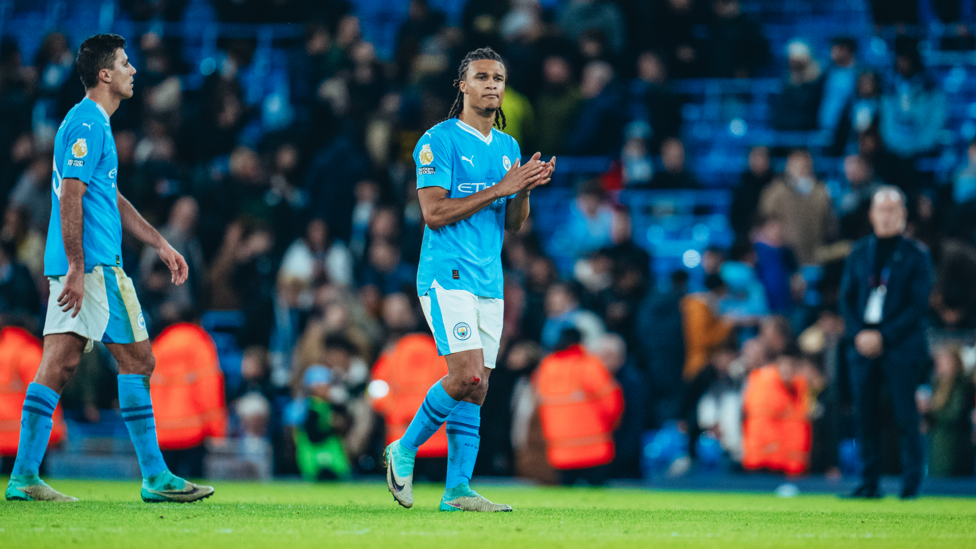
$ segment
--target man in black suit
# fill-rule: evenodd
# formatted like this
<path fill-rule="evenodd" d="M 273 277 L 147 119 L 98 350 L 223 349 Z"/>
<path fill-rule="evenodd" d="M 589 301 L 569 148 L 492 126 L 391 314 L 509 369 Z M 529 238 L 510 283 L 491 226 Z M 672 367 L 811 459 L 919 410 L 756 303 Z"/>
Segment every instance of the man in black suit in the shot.
<path fill-rule="evenodd" d="M 915 498 L 919 491 L 923 468 L 922 440 L 919 430 L 919 419 L 914 398 L 919 379 L 918 367 L 928 356 L 925 322 L 933 276 L 931 259 L 926 247 L 916 241 L 903 237 L 907 216 L 904 194 L 896 187 L 882 186 L 873 196 L 869 215 L 874 234 L 857 241 L 846 261 L 841 289 L 840 304 L 849 340 L 854 341 L 848 356 L 852 394 L 858 418 L 858 436 L 864 463 L 862 484 L 848 496 L 855 498 L 877 498 L 882 496 L 878 484 L 881 471 L 881 393 L 883 382 L 891 396 L 900 439 L 903 477 L 902 499 Z"/>

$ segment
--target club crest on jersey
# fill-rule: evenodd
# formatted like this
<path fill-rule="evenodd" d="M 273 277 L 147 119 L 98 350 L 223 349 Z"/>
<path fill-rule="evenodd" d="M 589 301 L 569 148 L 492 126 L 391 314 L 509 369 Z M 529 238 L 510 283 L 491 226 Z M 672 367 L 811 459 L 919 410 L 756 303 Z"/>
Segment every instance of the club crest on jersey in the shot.
<path fill-rule="evenodd" d="M 510 169 L 512 165 L 511 161 L 507 155 L 503 155 L 502 161 L 503 167 L 506 171 Z"/>
<path fill-rule="evenodd" d="M 466 340 L 470 337 L 471 333 L 471 328 L 466 322 L 460 322 L 454 326 L 453 332 L 455 336 L 458 340 Z"/>
<path fill-rule="evenodd" d="M 75 143 L 71 147 L 72 153 L 75 158 L 82 158 L 86 156 L 88 152 L 87 143 L 85 138 L 78 138 Z"/>
<path fill-rule="evenodd" d="M 434 159 L 434 156 L 430 144 L 424 144 L 421 149 L 419 156 L 420 161 L 422 165 L 428 165 L 432 163 Z"/>

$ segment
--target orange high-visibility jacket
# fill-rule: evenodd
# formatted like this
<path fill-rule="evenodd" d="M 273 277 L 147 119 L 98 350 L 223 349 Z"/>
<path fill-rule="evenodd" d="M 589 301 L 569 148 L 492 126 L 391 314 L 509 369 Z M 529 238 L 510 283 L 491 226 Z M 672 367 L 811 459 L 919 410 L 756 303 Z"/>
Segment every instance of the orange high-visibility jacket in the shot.
<path fill-rule="evenodd" d="M 225 437 L 227 428 L 227 413 L 225 403 L 224 377 L 220 369 L 215 345 L 209 334 L 201 327 L 186 322 L 167 327 L 156 339 L 151 348 L 157 361 L 151 380 L 151 395 L 159 445 L 162 450 L 180 450 L 200 446 L 207 437 Z"/>
<path fill-rule="evenodd" d="M 610 463 L 616 454 L 612 435 L 623 413 L 623 394 L 620 386 L 598 358 L 588 353 L 578 344 L 565 350 L 551 354 L 542 361 L 533 379 L 539 402 L 539 412 L 543 435 L 546 440 L 548 462 L 556 469 L 576 469 L 593 467 Z"/>
<path fill-rule="evenodd" d="M 412 334 L 402 338 L 393 349 L 379 358 L 373 369 L 372 379 L 387 383 L 389 391 L 385 396 L 371 398 L 372 407 L 384 418 L 386 426 L 386 439 L 388 444 L 402 437 L 414 416 L 420 408 L 430 387 L 449 373 L 446 358 L 438 356 L 435 341 L 431 336 L 423 334 Z M 417 457 L 446 457 L 449 448 L 444 425 L 438 431 L 418 449 Z"/>
<path fill-rule="evenodd" d="M 23 329 L 14 327 L 5 327 L 0 332 L 0 456 L 16 456 L 18 447 L 23 405 L 29 383 L 33 380 L 40 366 L 43 347 L 39 340 Z M 54 424 L 48 446 L 61 442 L 66 435 L 66 429 L 60 404 L 56 408 L 52 419 Z"/>
<path fill-rule="evenodd" d="M 747 469 L 759 469 L 763 468 L 785 472 L 789 474 L 801 474 L 808 468 L 811 444 L 811 423 L 808 418 L 810 399 L 806 378 L 796 375 L 789 386 L 783 381 L 776 366 L 770 365 L 754 370 L 749 376 L 744 393 L 743 454 L 743 467 Z"/>

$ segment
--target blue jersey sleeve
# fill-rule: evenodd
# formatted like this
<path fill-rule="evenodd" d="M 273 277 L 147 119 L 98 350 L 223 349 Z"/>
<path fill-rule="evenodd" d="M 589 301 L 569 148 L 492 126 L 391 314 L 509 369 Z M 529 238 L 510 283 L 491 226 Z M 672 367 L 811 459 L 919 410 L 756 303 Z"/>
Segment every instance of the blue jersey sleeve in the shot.
<path fill-rule="evenodd" d="M 60 166 L 62 179 L 67 178 L 75 178 L 87 184 L 91 182 L 93 172 L 103 152 L 105 130 L 102 123 L 92 119 L 78 119 L 70 122 L 65 132 L 65 144 L 66 150 L 62 152 L 62 166 Z"/>
<path fill-rule="evenodd" d="M 452 170 L 453 162 L 452 147 L 446 131 L 433 129 L 426 132 L 417 143 L 413 154 L 417 170 L 417 189 L 435 186 L 443 188 L 450 191 L 452 187 Z"/>

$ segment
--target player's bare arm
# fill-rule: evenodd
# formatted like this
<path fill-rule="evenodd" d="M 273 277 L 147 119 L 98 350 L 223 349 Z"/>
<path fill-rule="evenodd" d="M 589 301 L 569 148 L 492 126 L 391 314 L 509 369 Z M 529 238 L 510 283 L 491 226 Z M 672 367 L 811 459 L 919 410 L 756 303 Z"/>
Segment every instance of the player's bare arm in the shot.
<path fill-rule="evenodd" d="M 123 229 L 154 249 L 164 263 L 170 269 L 172 283 L 179 285 L 186 281 L 188 274 L 188 267 L 184 259 L 159 233 L 156 229 L 146 221 L 124 196 L 118 193 L 118 205 Z"/>
<path fill-rule="evenodd" d="M 541 153 L 537 153 L 524 165 L 520 165 L 520 159 L 516 162 L 501 181 L 497 184 L 467 196 L 458 198 L 448 198 L 448 190 L 440 187 L 429 187 L 418 190 L 418 195 L 426 224 L 433 230 L 452 224 L 467 218 L 493 203 L 497 199 L 517 193 L 546 179 L 549 164 L 538 161 Z"/>
<path fill-rule="evenodd" d="M 82 199 L 87 189 L 87 185 L 78 179 L 72 178 L 65 178 L 62 182 L 60 201 L 60 211 L 62 230 L 62 237 L 66 255 L 69 265 L 63 289 L 58 298 L 58 303 L 63 312 L 72 311 L 72 317 L 76 317 L 81 309 L 84 293 L 85 258 L 83 244 L 83 212 Z"/>
<path fill-rule="evenodd" d="M 551 181 L 551 176 L 555 169 L 555 162 L 556 158 L 552 157 L 550 161 L 544 164 L 545 168 L 543 177 L 517 193 L 515 197 L 509 201 L 506 207 L 505 228 L 508 232 L 515 233 L 520 231 L 530 212 L 529 198 L 531 190 L 539 186 L 547 184 Z"/>

